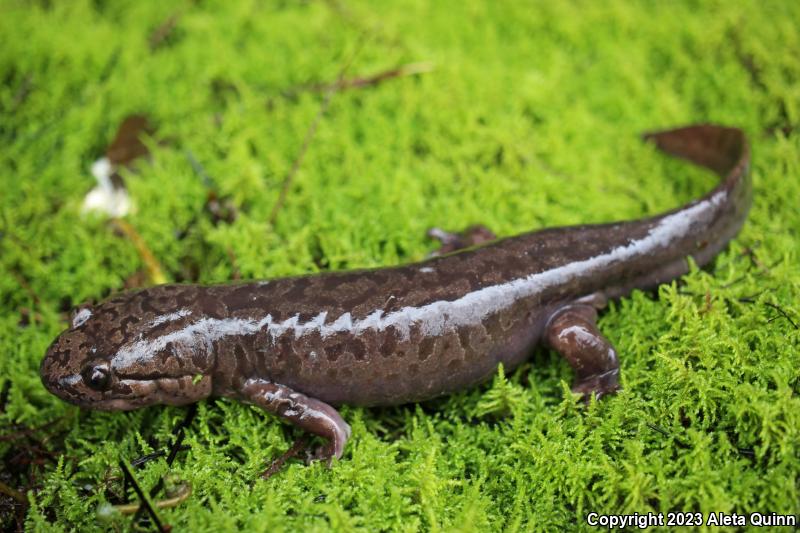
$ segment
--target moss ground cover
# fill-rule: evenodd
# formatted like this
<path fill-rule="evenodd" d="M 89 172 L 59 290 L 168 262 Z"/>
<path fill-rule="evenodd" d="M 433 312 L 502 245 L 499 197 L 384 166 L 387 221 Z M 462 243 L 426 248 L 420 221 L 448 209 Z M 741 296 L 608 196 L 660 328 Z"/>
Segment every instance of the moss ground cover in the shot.
<path fill-rule="evenodd" d="M 392 264 L 419 259 L 434 246 L 423 235 L 428 226 L 459 228 L 481 221 L 503 236 L 538 227 L 637 218 L 679 205 L 711 188 L 714 176 L 663 157 L 637 139 L 640 131 L 704 121 L 741 126 L 752 141 L 755 199 L 749 220 L 735 242 L 710 265 L 652 293 L 637 292 L 602 313 L 601 328 L 621 352 L 623 391 L 584 409 L 569 392 L 570 370 L 554 353 L 540 349 L 527 365 L 482 387 L 424 404 L 377 410 L 344 408 L 354 434 L 344 458 L 331 469 L 294 461 L 268 481 L 257 476 L 298 434 L 255 408 L 224 400 L 203 402 L 185 436 L 188 446 L 169 469 L 163 457 L 134 470 L 141 485 L 149 488 L 168 472 L 192 485 L 192 496 L 159 516 L 179 530 L 328 531 L 450 531 L 587 529 L 586 514 L 679 511 L 800 513 L 800 233 L 800 4 L 789 2 L 366 2 L 320 2 L 3 2 L 0 6 L 0 354 L 0 483 L 25 494 L 29 506 L 0 493 L 3 527 L 23 523 L 32 530 L 131 529 L 131 518 L 102 512 L 115 495 L 133 501 L 133 491 L 103 479 L 118 462 L 165 448 L 184 409 L 156 407 L 129 413 L 84 413 L 48 394 L 39 382 L 38 364 L 72 306 L 118 291 L 144 264 L 133 243 L 115 233 L 102 216 L 80 216 L 82 199 L 94 184 L 88 170 L 128 113 L 148 113 L 157 125 L 150 160 L 124 175 L 137 210 L 128 217 L 171 280 L 220 281 Z M 267 220 L 325 96 L 307 86 L 363 77 L 422 60 L 434 66 L 430 72 L 334 93 L 272 225 Z M 233 204 L 239 216 L 231 223 L 215 221 L 203 208 L 210 188 Z"/>

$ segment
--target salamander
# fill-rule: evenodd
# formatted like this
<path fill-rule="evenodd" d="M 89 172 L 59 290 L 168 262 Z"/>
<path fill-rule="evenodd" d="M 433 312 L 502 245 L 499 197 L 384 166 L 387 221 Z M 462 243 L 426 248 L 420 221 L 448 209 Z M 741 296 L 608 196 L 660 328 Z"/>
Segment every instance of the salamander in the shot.
<path fill-rule="evenodd" d="M 735 236 L 744 222 L 751 203 L 748 143 L 740 129 L 702 124 L 643 135 L 664 152 L 708 168 L 722 177 L 718 186 L 701 198 L 662 214 L 638 220 L 545 229 L 499 239 L 483 226 L 458 234 L 435 230 L 431 234 L 443 242 L 442 253 L 405 265 L 217 285 L 167 284 L 118 295 L 100 304 L 80 306 L 67 329 L 52 342 L 40 367 L 43 386 L 60 398 L 83 407 L 110 410 L 127 410 L 155 404 L 183 405 L 213 396 L 227 397 L 258 406 L 325 440 L 315 454 L 320 459 L 341 458 L 351 430 L 335 408 L 340 405 L 381 406 L 418 402 L 476 385 L 492 377 L 500 363 L 510 370 L 522 363 L 539 344 L 553 349 L 564 356 L 575 372 L 573 392 L 599 397 L 619 389 L 619 362 L 616 350 L 597 328 L 597 313 L 611 299 L 623 297 L 635 289 L 648 290 L 688 273 L 690 257 L 698 265 L 705 265 Z"/>

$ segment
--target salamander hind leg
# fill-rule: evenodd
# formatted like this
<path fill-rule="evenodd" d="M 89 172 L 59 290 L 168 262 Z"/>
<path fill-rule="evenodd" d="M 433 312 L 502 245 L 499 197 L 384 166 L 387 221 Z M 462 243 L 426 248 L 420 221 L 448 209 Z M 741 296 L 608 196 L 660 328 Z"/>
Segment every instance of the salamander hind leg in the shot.
<path fill-rule="evenodd" d="M 340 459 L 351 433 L 350 427 L 333 407 L 323 402 L 307 396 L 282 385 L 259 379 L 250 379 L 244 385 L 240 393 L 243 400 L 258 406 L 269 412 L 287 420 L 296 426 L 310 433 L 327 439 L 328 443 L 320 447 L 311 458 L 314 460 L 325 460 L 330 464 L 333 458 Z"/>
<path fill-rule="evenodd" d="M 428 254 L 432 257 L 442 255 L 495 240 L 497 237 L 490 229 L 483 225 L 473 225 L 461 232 L 457 233 L 448 232 L 439 228 L 432 228 L 427 231 L 426 235 L 441 242 L 440 249 Z"/>
<path fill-rule="evenodd" d="M 546 342 L 564 357 L 577 374 L 572 387 L 573 392 L 583 394 L 586 400 L 593 393 L 598 399 L 604 395 L 613 393 L 619 389 L 619 363 L 616 351 L 609 341 L 601 334 L 596 325 L 597 314 L 595 306 L 581 302 L 561 308 L 550 317 L 545 334 Z"/>

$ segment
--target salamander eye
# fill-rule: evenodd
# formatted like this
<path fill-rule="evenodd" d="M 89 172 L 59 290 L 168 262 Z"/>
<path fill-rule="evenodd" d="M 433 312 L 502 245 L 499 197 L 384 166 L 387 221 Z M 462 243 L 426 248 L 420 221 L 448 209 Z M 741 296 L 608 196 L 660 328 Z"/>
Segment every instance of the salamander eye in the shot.
<path fill-rule="evenodd" d="M 83 370 L 82 375 L 84 381 L 88 387 L 98 391 L 103 391 L 108 389 L 111 383 L 111 376 L 107 365 L 103 364 L 88 366 Z"/>

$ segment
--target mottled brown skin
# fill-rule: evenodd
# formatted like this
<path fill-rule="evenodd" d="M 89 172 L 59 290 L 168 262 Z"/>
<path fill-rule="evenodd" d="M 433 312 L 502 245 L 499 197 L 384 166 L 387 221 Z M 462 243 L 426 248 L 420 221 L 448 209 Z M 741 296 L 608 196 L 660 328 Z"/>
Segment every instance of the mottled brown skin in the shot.
<path fill-rule="evenodd" d="M 619 367 L 616 351 L 596 328 L 596 309 L 636 288 L 648 289 L 687 273 L 689 255 L 701 266 L 719 252 L 741 227 L 751 203 L 747 143 L 740 129 L 703 125 L 645 135 L 663 151 L 709 168 L 724 177 L 720 185 L 703 198 L 659 216 L 636 221 L 547 229 L 491 242 L 410 265 L 214 286 L 162 285 L 118 296 L 96 306 L 77 310 L 71 327 L 50 346 L 41 368 L 42 381 L 51 392 L 80 406 L 104 409 L 129 409 L 157 403 L 180 405 L 212 396 L 225 396 L 256 404 L 329 441 L 318 453 L 319 458 L 341 457 L 350 429 L 333 407 L 343 404 L 377 406 L 420 401 L 472 386 L 490 377 L 500 363 L 511 370 L 524 360 L 542 342 L 564 355 L 576 372 L 573 391 L 599 396 L 617 390 Z M 434 230 L 447 250 L 494 238 L 486 228 L 476 227 L 460 236 Z"/>

